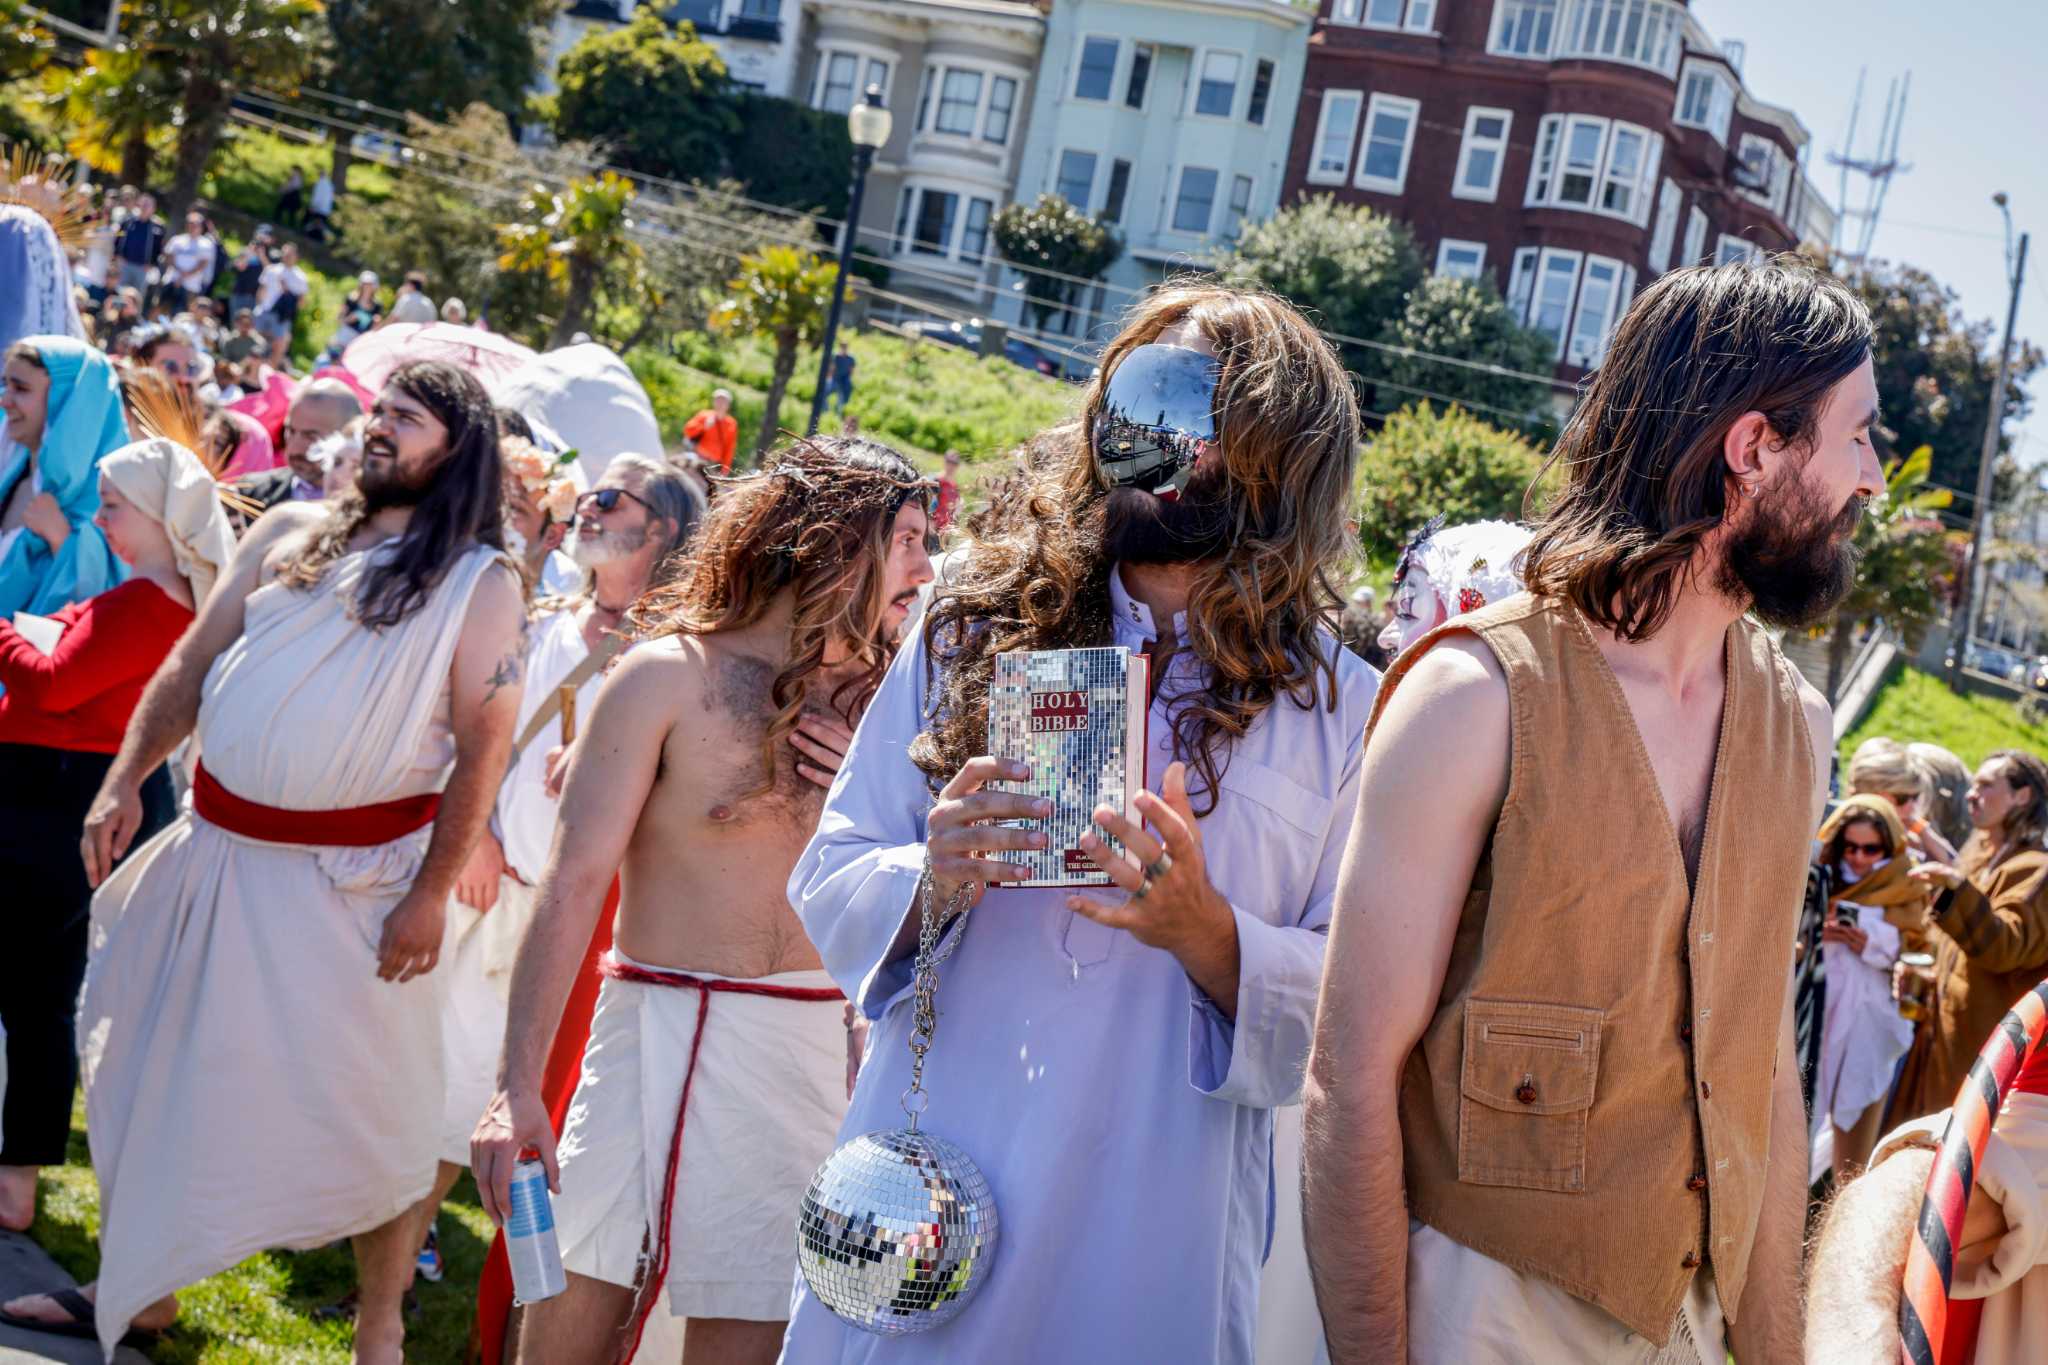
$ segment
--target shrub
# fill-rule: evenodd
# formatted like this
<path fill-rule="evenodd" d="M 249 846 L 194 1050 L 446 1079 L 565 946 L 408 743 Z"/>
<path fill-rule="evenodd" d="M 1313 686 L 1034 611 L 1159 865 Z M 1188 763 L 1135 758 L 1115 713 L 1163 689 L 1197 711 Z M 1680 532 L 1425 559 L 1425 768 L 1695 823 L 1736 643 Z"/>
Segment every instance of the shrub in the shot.
<path fill-rule="evenodd" d="M 1483 519 L 1522 519 L 1525 495 L 1538 480 L 1543 455 L 1519 434 L 1503 431 L 1454 406 L 1441 410 L 1426 402 L 1394 413 L 1366 445 L 1361 462 L 1362 489 L 1358 500 L 1361 547 L 1376 565 L 1390 562 L 1413 532 L 1430 518 L 1442 513 L 1450 526 Z"/>

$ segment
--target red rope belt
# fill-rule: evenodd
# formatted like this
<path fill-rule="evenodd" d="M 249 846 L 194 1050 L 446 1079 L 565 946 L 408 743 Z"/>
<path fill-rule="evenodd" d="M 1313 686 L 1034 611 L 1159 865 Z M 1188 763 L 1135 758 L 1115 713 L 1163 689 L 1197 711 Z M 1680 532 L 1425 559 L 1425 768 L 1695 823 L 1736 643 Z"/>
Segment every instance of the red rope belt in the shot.
<path fill-rule="evenodd" d="M 2048 1083 L 2042 1076 L 2043 1040 L 2048 1034 L 2048 980 L 2020 998 L 1986 1042 L 1962 1086 L 1934 1162 L 1908 1253 L 1899 1318 L 1903 1365 L 1933 1365 L 1951 1358 L 1952 1338 L 1974 1327 L 1974 1318 L 1950 1301 L 1955 1252 L 1959 1247 L 1970 1194 L 2004 1098 L 2016 1088 L 2039 1094 Z"/>
<path fill-rule="evenodd" d="M 655 1218 L 657 1228 L 655 1264 L 634 1315 L 630 1345 L 625 1360 L 630 1364 L 637 1352 L 649 1314 L 665 1286 L 671 1251 L 670 1229 L 686 1114 L 712 993 L 740 994 L 816 1003 L 844 1000 L 837 989 L 780 986 L 749 980 L 706 979 L 679 972 L 642 967 L 622 960 L 610 950 L 600 958 L 599 971 L 610 979 L 655 986 L 696 989 L 699 993 L 698 1012 L 666 1167 L 661 1207 Z"/>
<path fill-rule="evenodd" d="M 197 767 L 192 790 L 194 810 L 209 822 L 242 837 L 273 843 L 342 847 L 369 847 L 391 842 L 433 823 L 438 809 L 440 793 L 428 793 L 365 806 L 323 811 L 282 809 L 250 801 L 233 794 L 208 772 L 203 763 Z"/>

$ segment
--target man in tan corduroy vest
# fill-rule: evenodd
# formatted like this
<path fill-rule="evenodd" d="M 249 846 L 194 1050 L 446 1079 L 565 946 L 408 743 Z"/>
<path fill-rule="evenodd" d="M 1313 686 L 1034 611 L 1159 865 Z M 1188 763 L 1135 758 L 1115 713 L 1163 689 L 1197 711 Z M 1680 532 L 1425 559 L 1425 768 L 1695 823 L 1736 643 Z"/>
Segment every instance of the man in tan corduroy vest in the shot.
<path fill-rule="evenodd" d="M 1454 619 L 1404 652 L 1383 681 L 1338 896 L 1308 1083 L 1304 1196 L 1310 1257 L 1334 1363 L 1722 1362 L 1731 1345 L 1741 1365 L 1797 1360 L 1800 1347 L 1800 1248 L 1807 1154 L 1787 998 L 1795 922 L 1833 738 L 1830 710 L 1783 658 L 1764 625 L 1799 625 L 1829 610 L 1852 580 L 1854 526 L 1884 481 L 1869 439 L 1877 414 L 1869 316 L 1852 293 L 1800 265 L 1682 269 L 1658 281 L 1631 306 L 1553 459 L 1564 478 L 1524 557 L 1526 592 Z"/>

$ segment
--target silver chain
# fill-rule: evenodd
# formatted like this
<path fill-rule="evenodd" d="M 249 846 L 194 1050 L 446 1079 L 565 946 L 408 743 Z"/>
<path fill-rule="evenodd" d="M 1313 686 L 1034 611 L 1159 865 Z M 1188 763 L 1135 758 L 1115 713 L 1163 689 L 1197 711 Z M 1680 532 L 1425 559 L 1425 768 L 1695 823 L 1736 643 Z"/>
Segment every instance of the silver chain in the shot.
<path fill-rule="evenodd" d="M 963 882 L 956 890 L 942 914 L 937 911 L 933 876 L 928 857 L 918 887 L 920 910 L 920 934 L 914 968 L 912 1028 L 907 1042 L 913 1058 L 911 1081 L 900 1102 L 909 1120 L 910 1131 L 917 1131 L 919 1119 L 928 1106 L 929 1095 L 922 1085 L 922 1073 L 936 1025 L 935 1000 L 938 967 L 956 950 L 964 933 L 955 935 L 943 952 L 935 952 L 947 925 L 966 912 L 965 904 L 976 888 L 973 882 Z M 913 1096 L 920 1101 L 913 1109 Z"/>

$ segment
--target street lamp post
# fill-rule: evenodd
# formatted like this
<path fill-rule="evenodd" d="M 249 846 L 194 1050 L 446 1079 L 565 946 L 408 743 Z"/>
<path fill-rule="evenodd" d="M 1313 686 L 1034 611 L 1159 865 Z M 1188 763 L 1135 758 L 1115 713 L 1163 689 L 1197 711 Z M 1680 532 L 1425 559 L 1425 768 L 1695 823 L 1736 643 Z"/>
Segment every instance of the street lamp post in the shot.
<path fill-rule="evenodd" d="M 878 85 L 870 85 L 848 116 L 850 136 L 854 145 L 848 210 L 841 228 L 837 270 L 823 339 L 821 361 L 806 435 L 816 435 L 821 422 L 836 346 L 836 338 L 862 207 L 866 179 L 876 153 L 887 143 L 893 122 Z"/>
<path fill-rule="evenodd" d="M 1992 198 L 2005 217 L 2010 291 L 2009 310 L 1990 397 L 1989 410 L 1976 484 L 1971 550 L 1957 620 L 1961 634 L 1955 645 L 1954 666 L 1950 671 L 1951 689 L 1961 693 L 1968 646 L 1974 633 L 1975 615 L 1981 607 L 1988 581 L 1984 560 L 1986 529 L 1990 519 L 1993 470 L 2000 440 L 2016 320 L 2030 237 L 2022 232 L 2015 257 L 2011 245 L 2011 218 L 2007 194 L 2000 192 Z"/>

